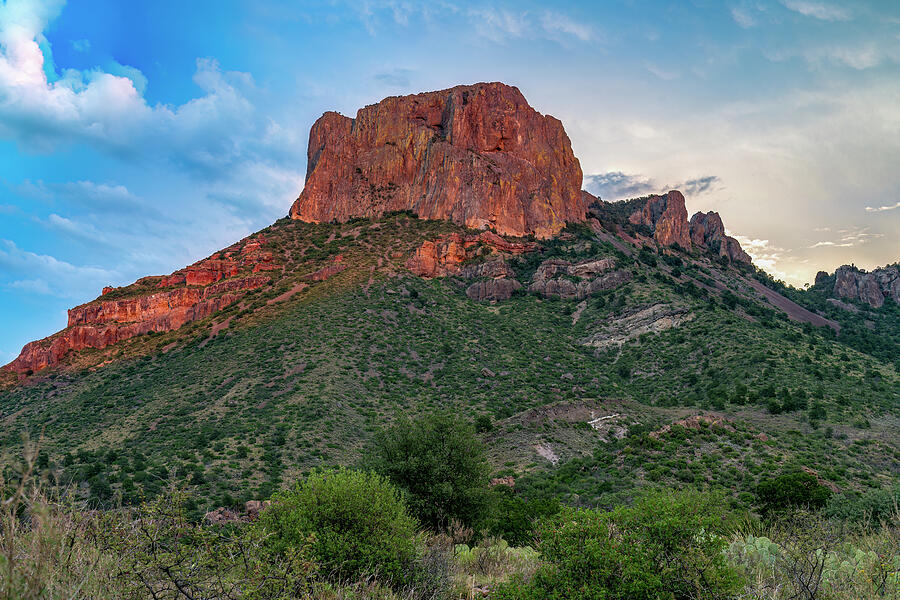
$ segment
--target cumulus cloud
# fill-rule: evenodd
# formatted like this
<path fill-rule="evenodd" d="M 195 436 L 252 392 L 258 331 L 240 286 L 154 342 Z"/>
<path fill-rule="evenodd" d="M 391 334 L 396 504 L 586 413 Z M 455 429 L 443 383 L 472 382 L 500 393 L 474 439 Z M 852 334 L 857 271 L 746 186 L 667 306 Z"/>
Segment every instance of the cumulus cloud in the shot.
<path fill-rule="evenodd" d="M 780 264 L 788 252 L 786 249 L 779 247 L 771 242 L 767 239 L 753 238 L 747 237 L 728 231 L 727 233 L 736 239 L 740 244 L 742 248 L 752 259 L 754 264 L 781 279 L 787 278 L 787 274 L 779 269 Z"/>
<path fill-rule="evenodd" d="M 782 0 L 782 4 L 790 10 L 805 16 L 825 21 L 845 21 L 851 19 L 851 13 L 845 7 L 806 0 Z"/>
<path fill-rule="evenodd" d="M 214 59 L 198 58 L 193 80 L 203 94 L 179 106 L 159 105 L 150 106 L 142 95 L 147 80 L 139 70 L 116 63 L 85 71 L 66 69 L 54 80 L 48 79 L 49 47 L 42 33 L 61 8 L 62 2 L 10 0 L 0 6 L 0 137 L 11 138 L 30 151 L 48 152 L 65 143 L 84 142 L 121 158 L 169 161 L 203 176 L 231 173 L 236 164 L 278 162 L 278 154 L 291 147 L 299 155 L 301 144 L 285 145 L 290 139 L 284 128 L 257 113 L 252 97 L 259 93 L 251 76 L 245 73 L 224 71 Z"/>

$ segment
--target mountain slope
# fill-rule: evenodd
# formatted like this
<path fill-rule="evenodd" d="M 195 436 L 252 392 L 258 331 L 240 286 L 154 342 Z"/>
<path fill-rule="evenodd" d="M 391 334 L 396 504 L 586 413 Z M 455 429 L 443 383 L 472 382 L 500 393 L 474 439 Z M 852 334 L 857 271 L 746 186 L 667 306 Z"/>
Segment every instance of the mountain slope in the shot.
<path fill-rule="evenodd" d="M 170 276 L 144 278 L 70 311 L 68 329 L 26 346 L 21 357 L 0 371 L 0 465 L 9 469 L 21 447 L 21 432 L 44 436 L 43 476 L 105 506 L 154 495 L 170 476 L 194 486 L 208 507 L 267 496 L 313 466 L 356 462 L 375 431 L 399 414 L 452 410 L 479 422 L 497 474 L 516 477 L 518 489 L 587 504 L 605 504 L 648 483 L 721 487 L 742 504 L 758 482 L 785 469 L 808 468 L 835 490 L 858 491 L 895 482 L 900 472 L 900 442 L 895 434 L 900 408 L 900 369 L 891 350 L 899 322 L 896 303 L 846 309 L 830 301 L 826 283 L 805 292 L 786 287 L 755 268 L 714 212 L 688 217 L 680 191 L 609 204 L 588 194 L 565 194 L 573 218 L 558 214 L 553 169 L 536 178 L 508 134 L 537 118 L 530 107 L 489 102 L 460 122 L 449 117 L 470 97 L 456 89 L 427 96 L 422 120 L 404 113 L 400 134 L 357 138 L 312 134 L 309 173 L 368 177 L 374 188 L 345 182 L 334 222 L 316 223 L 287 218 Z M 461 205 L 429 208 L 448 219 L 417 219 L 423 173 L 463 190 Z M 329 178 L 320 174 L 291 211 L 294 218 L 322 203 Z M 426 135 L 425 155 L 411 153 L 409 170 L 392 168 L 397 146 Z M 465 88 L 475 99 L 520 97 L 500 83 Z M 482 225 L 522 223 L 526 238 L 502 237 Z M 470 229 L 468 215 L 490 214 L 499 208 L 513 213 Z M 372 205 L 393 185 L 408 192 L 401 203 Z M 445 171 L 427 155 L 437 144 L 453 159 Z M 365 108 L 350 125 L 350 136 L 363 114 L 390 121 L 392 112 Z M 476 132 L 494 145 L 454 146 Z M 538 142 L 560 141 L 566 134 L 549 125 Z M 568 174 L 572 149 L 550 146 L 560 153 Z M 490 174 L 498 189 L 479 187 Z M 385 131 L 377 121 L 369 131 Z"/>

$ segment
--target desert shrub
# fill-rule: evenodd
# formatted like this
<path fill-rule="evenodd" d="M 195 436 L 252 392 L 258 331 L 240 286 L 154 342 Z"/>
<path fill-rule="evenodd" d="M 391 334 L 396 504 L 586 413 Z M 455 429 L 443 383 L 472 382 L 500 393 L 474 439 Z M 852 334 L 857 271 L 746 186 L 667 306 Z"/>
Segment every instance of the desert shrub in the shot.
<path fill-rule="evenodd" d="M 860 495 L 846 493 L 832 496 L 828 499 L 825 510 L 825 514 L 830 517 L 834 517 L 853 523 L 866 523 L 874 525 L 889 521 L 900 513 L 900 484 L 896 484 L 891 488 L 872 490 Z"/>
<path fill-rule="evenodd" d="M 557 499 L 526 499 L 507 486 L 497 486 L 493 489 L 496 496 L 494 520 L 491 531 L 514 546 L 523 546 L 532 544 L 534 540 L 534 531 L 536 523 L 539 519 L 554 515 L 561 509 Z"/>
<path fill-rule="evenodd" d="M 338 580 L 353 579 L 373 575 L 384 581 L 401 583 L 408 574 L 417 556 L 417 539 L 416 522 L 408 513 L 399 491 L 384 478 L 374 473 L 342 469 L 315 471 L 293 489 L 276 495 L 271 506 L 262 513 L 258 526 L 270 535 L 269 544 L 279 553 L 287 553 L 305 545 L 311 537 L 310 551 L 324 574 Z"/>
<path fill-rule="evenodd" d="M 539 557 L 537 552 L 529 546 L 517 547 L 511 547 L 504 539 L 493 537 L 485 537 L 474 547 L 463 544 L 456 546 L 456 555 L 457 563 L 464 572 L 471 574 L 496 578 L 511 572 L 526 572 L 533 571 Z"/>
<path fill-rule="evenodd" d="M 817 509 L 823 507 L 831 495 L 831 490 L 824 486 L 820 485 L 814 475 L 801 471 L 782 474 L 775 478 L 764 480 L 757 487 L 757 501 L 762 512 L 767 513 L 782 511 L 792 508 L 803 507 Z"/>
<path fill-rule="evenodd" d="M 469 422 L 447 413 L 433 415 L 425 415 L 412 420 L 404 417 L 390 428 L 380 432 L 376 437 L 371 457 L 371 466 L 405 492 L 411 511 L 424 523 L 435 528 L 446 527 L 453 518 L 467 525 L 479 524 L 486 516 L 490 507 L 488 481 L 490 470 L 483 445 Z"/>
<path fill-rule="evenodd" d="M 170 489 L 155 500 L 144 504 L 132 512 L 121 513 L 111 512 L 100 515 L 96 530 L 96 544 L 114 561 L 115 567 L 109 570 L 108 579 L 122 585 L 122 598 L 218 598 L 231 600 L 284 599 L 300 597 L 312 589 L 317 566 L 312 557 L 310 537 L 297 541 L 288 551 L 276 552 L 269 543 L 269 533 L 258 528 L 246 526 L 210 527 L 189 520 L 187 508 L 190 498 L 183 490 Z"/>
<path fill-rule="evenodd" d="M 186 507 L 191 500 L 183 490 L 171 489 L 154 501 L 132 509 L 103 512 L 86 510 L 84 505 L 45 494 L 30 477 L 34 454 L 26 451 L 26 467 L 16 486 L 9 488 L 0 476 L 0 600 L 51 600 L 67 598 L 132 598 L 136 599 L 215 598 L 225 600 L 287 599 L 301 597 L 312 588 L 315 565 L 308 557 L 308 544 L 298 544 L 292 552 L 277 556 L 270 551 L 261 532 L 249 527 L 209 528 L 187 519 Z"/>
<path fill-rule="evenodd" d="M 671 600 L 731 598 L 735 595 L 742 583 L 738 572 L 726 563 L 723 551 L 726 545 L 727 521 L 721 498 L 692 492 L 667 493 L 655 492 L 642 497 L 631 507 L 620 507 L 610 512 L 566 508 L 557 515 L 543 522 L 539 530 L 538 548 L 545 562 L 528 582 L 519 577 L 500 587 L 496 597 L 502 599 L 564 599 L 573 600 L 654 598 Z"/>

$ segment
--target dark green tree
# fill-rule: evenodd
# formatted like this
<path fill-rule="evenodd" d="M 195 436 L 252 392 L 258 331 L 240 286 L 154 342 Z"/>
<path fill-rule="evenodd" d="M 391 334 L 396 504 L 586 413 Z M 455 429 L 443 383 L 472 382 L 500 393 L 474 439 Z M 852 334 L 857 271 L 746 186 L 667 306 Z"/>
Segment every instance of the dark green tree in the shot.
<path fill-rule="evenodd" d="M 435 528 L 443 528 L 454 518 L 469 526 L 478 525 L 486 516 L 490 507 L 488 481 L 490 467 L 485 454 L 485 449 L 470 423 L 447 412 L 410 419 L 404 416 L 392 426 L 378 433 L 371 454 L 371 467 L 383 475 L 405 492 L 410 509 L 423 523 Z"/>

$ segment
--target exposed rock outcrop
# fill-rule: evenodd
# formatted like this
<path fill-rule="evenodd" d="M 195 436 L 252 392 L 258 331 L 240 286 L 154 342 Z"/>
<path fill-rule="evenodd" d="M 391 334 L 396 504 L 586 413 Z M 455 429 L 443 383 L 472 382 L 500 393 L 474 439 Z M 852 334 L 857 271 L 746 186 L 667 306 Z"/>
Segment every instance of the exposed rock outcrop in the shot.
<path fill-rule="evenodd" d="M 196 286 L 204 286 L 214 283 L 223 279 L 237 276 L 242 269 L 250 267 L 253 273 L 281 268 L 273 260 L 272 252 L 261 249 L 266 239 L 262 236 L 258 236 L 241 243 L 236 244 L 216 253 L 217 258 L 210 257 L 188 266 L 160 279 L 156 287 L 163 288 L 181 285 Z"/>
<path fill-rule="evenodd" d="M 631 279 L 631 272 L 623 270 L 615 270 L 615 260 L 608 258 L 588 261 L 575 264 L 559 259 L 550 259 L 543 262 L 538 268 L 533 276 L 529 291 L 541 294 L 546 297 L 557 296 L 566 299 L 581 299 L 603 290 L 615 288 Z"/>
<path fill-rule="evenodd" d="M 836 270 L 833 292 L 836 297 L 861 301 L 875 308 L 881 307 L 888 298 L 900 303 L 900 267 L 893 265 L 866 272 L 851 265 L 843 265 Z"/>
<path fill-rule="evenodd" d="M 649 197 L 641 210 L 633 213 L 628 219 L 633 223 L 646 225 L 653 233 L 654 239 L 660 244 L 666 246 L 677 244 L 686 250 L 691 248 L 690 226 L 688 222 L 684 196 L 681 192 L 674 190 L 664 195 L 653 195 Z"/>
<path fill-rule="evenodd" d="M 739 242 L 733 237 L 726 235 L 724 225 L 718 213 L 712 211 L 705 213 L 697 212 L 688 223 L 684 197 L 681 192 L 674 190 L 664 195 L 653 195 L 647 198 L 642 208 L 629 215 L 629 221 L 636 225 L 644 225 L 649 228 L 656 242 L 664 246 L 672 246 L 676 244 L 686 250 L 695 247 L 712 251 L 732 262 L 751 263 L 751 258 L 741 247 Z"/>
<path fill-rule="evenodd" d="M 690 221 L 690 234 L 693 245 L 713 251 L 733 262 L 750 263 L 752 258 L 741 248 L 739 243 L 735 238 L 726 235 L 724 225 L 718 213 L 712 211 L 705 213 L 699 212 L 694 214 Z"/>
<path fill-rule="evenodd" d="M 263 248 L 266 241 L 262 234 L 232 245 L 208 258 L 166 276 L 144 277 L 127 288 L 104 287 L 99 299 L 68 310 L 67 328 L 47 338 L 26 344 L 18 357 L 3 368 L 21 374 L 29 374 L 59 363 L 71 351 L 102 348 L 146 333 L 172 331 L 190 322 L 205 318 L 237 301 L 247 292 L 270 283 L 270 275 L 252 274 L 283 268 L 273 260 L 273 253 Z"/>
<path fill-rule="evenodd" d="M 684 309 L 674 308 L 665 304 L 656 304 L 629 314 L 611 317 L 609 322 L 601 329 L 581 342 L 585 345 L 601 349 L 613 346 L 619 346 L 646 333 L 656 333 L 679 326 L 683 323 L 693 319 L 693 314 Z"/>
<path fill-rule="evenodd" d="M 480 301 L 493 301 L 506 300 L 512 297 L 513 293 L 523 287 L 521 283 L 515 279 L 501 278 L 475 282 L 466 289 L 466 294 L 469 299 Z"/>
<path fill-rule="evenodd" d="M 511 242 L 491 232 L 484 232 L 477 235 L 465 235 L 454 233 L 439 237 L 435 240 L 424 242 L 406 262 L 406 267 L 415 274 L 422 277 L 439 277 L 460 273 L 462 263 L 476 257 L 483 247 L 499 253 L 518 255 L 538 250 L 539 246 L 533 242 Z"/>
<path fill-rule="evenodd" d="M 294 218 L 312 222 L 345 221 L 353 217 L 376 217 L 388 211 L 411 210 L 421 218 L 446 219 L 471 228 L 491 228 L 503 235 L 549 237 L 560 231 L 567 222 L 584 221 L 586 209 L 581 189 L 582 172 L 561 122 L 532 109 L 518 89 L 501 83 L 481 83 L 434 92 L 390 98 L 358 110 L 355 120 L 333 112 L 325 113 L 312 127 L 309 140 L 306 185 L 289 213 Z"/>
<path fill-rule="evenodd" d="M 94 302 L 70 309 L 67 328 L 51 337 L 26 344 L 19 356 L 4 368 L 19 373 L 35 372 L 58 363 L 70 351 L 90 348 L 101 349 L 121 341 L 151 332 L 163 332 L 178 329 L 187 323 L 207 317 L 238 300 L 244 291 L 257 288 L 269 282 L 269 276 L 256 275 L 250 277 L 223 281 L 203 288 L 183 288 L 131 299 Z"/>

